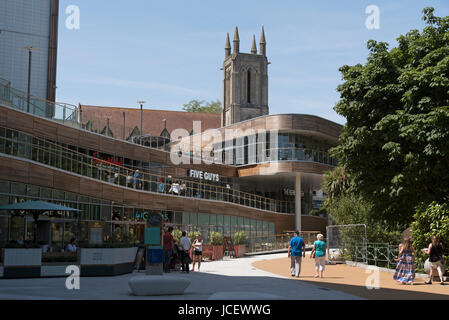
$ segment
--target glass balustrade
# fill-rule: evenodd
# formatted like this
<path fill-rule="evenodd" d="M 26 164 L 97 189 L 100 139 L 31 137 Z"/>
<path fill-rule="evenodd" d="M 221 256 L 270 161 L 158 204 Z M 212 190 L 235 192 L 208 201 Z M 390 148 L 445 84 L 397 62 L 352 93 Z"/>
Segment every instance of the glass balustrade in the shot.
<path fill-rule="evenodd" d="M 137 176 L 135 171 L 123 166 L 82 153 L 70 149 L 63 146 L 46 140 L 31 136 L 21 132 L 0 127 L 0 153 L 10 155 L 35 161 L 53 167 L 113 184 L 148 192 L 169 194 L 178 196 L 235 203 L 239 205 L 280 213 L 294 213 L 295 207 L 293 202 L 277 200 L 217 185 L 209 184 L 190 180 L 185 177 L 170 177 L 142 171 Z M 173 186 L 174 181 L 179 181 L 178 185 Z M 181 187 L 184 182 L 185 186 Z"/>

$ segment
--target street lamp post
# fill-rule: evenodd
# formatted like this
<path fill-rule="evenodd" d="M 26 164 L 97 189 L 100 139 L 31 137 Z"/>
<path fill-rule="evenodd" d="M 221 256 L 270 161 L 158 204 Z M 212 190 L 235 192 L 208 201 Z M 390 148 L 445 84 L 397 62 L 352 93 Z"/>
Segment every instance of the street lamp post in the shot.
<path fill-rule="evenodd" d="M 140 136 L 140 142 L 141 146 L 143 144 L 142 140 L 143 136 L 143 104 L 147 103 L 145 102 L 147 101 L 139 101 L 136 103 L 140 104 Z"/>
<path fill-rule="evenodd" d="M 28 71 L 28 78 L 27 97 L 27 111 L 29 114 L 30 110 L 30 98 L 31 80 L 31 74 L 32 56 L 32 51 L 36 48 L 32 46 L 28 46 L 24 48 L 27 50 L 28 50 L 29 54 Z"/>

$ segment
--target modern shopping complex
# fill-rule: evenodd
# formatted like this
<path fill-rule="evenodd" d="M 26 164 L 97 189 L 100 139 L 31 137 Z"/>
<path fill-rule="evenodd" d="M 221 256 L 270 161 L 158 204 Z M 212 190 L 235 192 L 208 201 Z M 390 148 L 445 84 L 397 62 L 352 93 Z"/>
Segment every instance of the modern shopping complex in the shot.
<path fill-rule="evenodd" d="M 0 206 L 36 200 L 41 200 L 80 210 L 72 213 L 62 212 L 45 213 L 38 217 L 21 212 L 0 210 L 0 244 L 35 240 L 57 252 L 74 237 L 80 242 L 88 242 L 91 236 L 90 229 L 100 229 L 102 241 L 144 241 L 146 221 L 151 213 L 162 213 L 164 225 L 187 231 L 198 231 L 207 243 L 211 231 L 216 231 L 227 237 L 232 237 L 237 231 L 245 231 L 249 242 L 257 242 L 275 235 L 295 230 L 324 232 L 329 221 L 321 206 L 326 196 L 321 190 L 322 174 L 336 166 L 336 160 L 329 155 L 328 150 L 337 145 L 343 126 L 317 116 L 298 114 L 270 115 L 268 103 L 268 66 L 265 33 L 263 29 L 258 49 L 254 39 L 250 53 L 241 53 L 239 35 L 236 27 L 232 46 L 228 35 L 225 44 L 225 58 L 223 66 L 223 111 L 221 115 L 210 114 L 55 103 L 16 88 L 13 80 L 4 78 L 0 82 Z"/>

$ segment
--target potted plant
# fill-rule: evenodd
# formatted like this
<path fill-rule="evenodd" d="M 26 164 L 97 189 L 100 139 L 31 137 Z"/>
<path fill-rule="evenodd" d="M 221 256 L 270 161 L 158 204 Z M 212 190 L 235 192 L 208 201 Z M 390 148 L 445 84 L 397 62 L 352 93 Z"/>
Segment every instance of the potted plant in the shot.
<path fill-rule="evenodd" d="M 210 240 L 212 248 L 212 260 L 218 260 L 222 259 L 224 254 L 223 239 L 222 235 L 218 232 L 211 231 L 210 236 Z"/>
<path fill-rule="evenodd" d="M 233 241 L 234 245 L 234 249 L 236 257 L 241 257 L 245 255 L 246 251 L 246 246 L 247 236 L 245 232 L 243 231 L 239 231 L 241 232 L 236 232 L 234 235 L 234 239 Z"/>
<path fill-rule="evenodd" d="M 180 239 L 182 236 L 182 231 L 178 229 L 175 229 L 172 234 L 173 238 L 176 240 L 178 244 L 180 243 Z"/>

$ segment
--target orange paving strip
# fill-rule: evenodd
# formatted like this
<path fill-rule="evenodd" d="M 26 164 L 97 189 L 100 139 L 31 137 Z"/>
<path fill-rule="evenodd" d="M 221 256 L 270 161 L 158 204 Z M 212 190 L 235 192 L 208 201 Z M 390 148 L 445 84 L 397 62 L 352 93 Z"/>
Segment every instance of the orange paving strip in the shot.
<path fill-rule="evenodd" d="M 323 279 L 315 279 L 315 261 L 308 256 L 302 262 L 301 274 L 299 278 L 292 278 L 290 272 L 290 258 L 286 258 L 271 260 L 264 260 L 253 263 L 253 267 L 269 272 L 291 278 L 294 281 L 300 281 L 343 292 L 364 298 L 374 300 L 389 300 L 393 299 L 408 300 L 421 300 L 436 299 L 449 300 L 449 284 L 442 286 L 436 281 L 431 285 L 425 285 L 426 278 L 415 278 L 415 283 L 413 286 L 409 285 L 403 285 L 393 280 L 393 273 L 380 271 L 380 289 L 368 290 L 365 284 L 370 274 L 366 273 L 366 269 L 358 267 L 354 267 L 343 264 L 333 265 L 326 265 Z"/>

